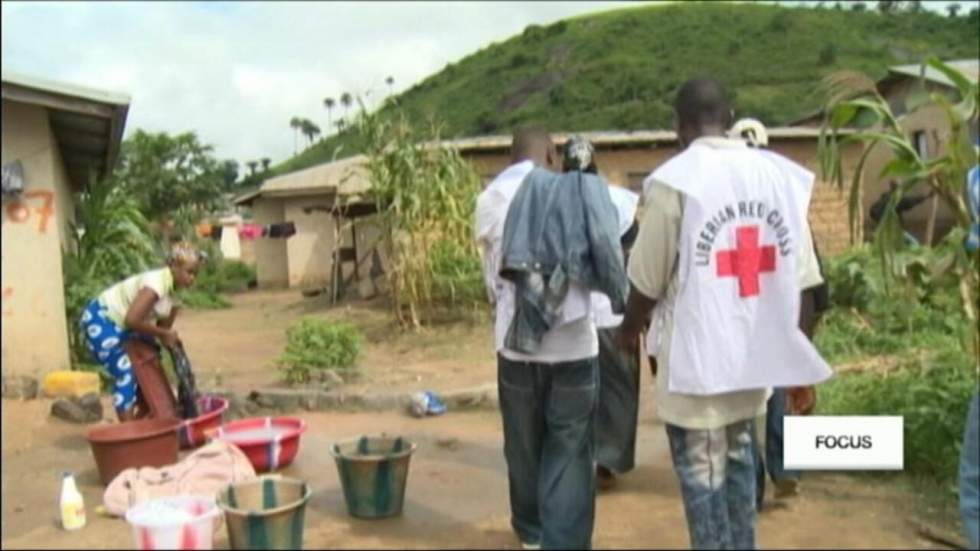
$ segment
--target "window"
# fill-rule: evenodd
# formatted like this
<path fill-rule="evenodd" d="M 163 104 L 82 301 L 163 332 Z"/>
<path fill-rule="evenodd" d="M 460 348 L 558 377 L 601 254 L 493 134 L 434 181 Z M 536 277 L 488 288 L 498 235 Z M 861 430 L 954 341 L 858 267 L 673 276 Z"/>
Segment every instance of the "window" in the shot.
<path fill-rule="evenodd" d="M 928 139 L 926 132 L 923 130 L 918 130 L 913 133 L 912 141 L 918 155 L 924 160 L 928 160 L 930 156 L 929 154 Z"/>

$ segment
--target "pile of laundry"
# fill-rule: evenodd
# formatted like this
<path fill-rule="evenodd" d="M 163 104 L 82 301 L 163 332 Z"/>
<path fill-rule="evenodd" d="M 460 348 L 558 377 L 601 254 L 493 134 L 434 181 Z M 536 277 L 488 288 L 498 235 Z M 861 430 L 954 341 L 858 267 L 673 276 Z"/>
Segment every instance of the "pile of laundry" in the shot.
<path fill-rule="evenodd" d="M 253 240 L 260 238 L 288 238 L 296 233 L 295 222 L 283 222 L 285 223 L 265 224 L 244 223 L 236 226 L 237 232 L 240 239 Z M 224 226 L 220 224 L 215 224 L 207 222 L 196 225 L 195 229 L 199 238 L 210 238 L 216 241 L 220 241 L 224 230 Z"/>

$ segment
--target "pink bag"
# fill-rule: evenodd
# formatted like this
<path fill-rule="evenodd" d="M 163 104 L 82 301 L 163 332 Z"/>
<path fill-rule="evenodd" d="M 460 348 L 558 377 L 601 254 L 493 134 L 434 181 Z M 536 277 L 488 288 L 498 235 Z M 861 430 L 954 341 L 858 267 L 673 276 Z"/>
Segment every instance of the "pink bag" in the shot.
<path fill-rule="evenodd" d="M 115 516 L 122 516 L 131 506 L 162 497 L 182 495 L 214 496 L 229 484 L 252 480 L 256 478 L 255 470 L 242 451 L 233 444 L 216 440 L 197 450 L 178 463 L 160 468 L 147 467 L 125 469 L 109 484 L 104 493 L 104 503 L 108 512 Z"/>

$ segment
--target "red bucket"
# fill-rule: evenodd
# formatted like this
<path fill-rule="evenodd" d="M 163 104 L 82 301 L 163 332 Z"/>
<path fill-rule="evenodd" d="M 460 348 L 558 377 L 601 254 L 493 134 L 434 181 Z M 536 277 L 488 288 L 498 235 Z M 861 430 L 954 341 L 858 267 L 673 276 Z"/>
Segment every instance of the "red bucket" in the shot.
<path fill-rule="evenodd" d="M 216 396 L 206 395 L 198 398 L 199 417 L 184 420 L 178 432 L 180 439 L 181 449 L 189 449 L 199 447 L 206 442 L 205 432 L 211 429 L 215 429 L 221 426 L 223 415 L 229 406 L 228 400 Z"/>
<path fill-rule="evenodd" d="M 291 464 L 299 450 L 300 435 L 306 430 L 305 422 L 298 418 L 281 416 L 243 419 L 224 424 L 218 428 L 206 431 L 209 438 L 219 439 L 232 443 L 243 451 L 257 472 L 273 471 Z"/>

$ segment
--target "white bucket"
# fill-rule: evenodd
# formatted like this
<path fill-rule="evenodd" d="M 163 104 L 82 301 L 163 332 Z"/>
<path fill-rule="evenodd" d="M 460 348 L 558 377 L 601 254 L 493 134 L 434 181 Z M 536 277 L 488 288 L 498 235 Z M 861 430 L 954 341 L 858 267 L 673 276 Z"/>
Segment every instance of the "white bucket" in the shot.
<path fill-rule="evenodd" d="M 218 517 L 221 513 L 213 498 L 197 496 L 175 496 L 157 499 L 133 506 L 126 513 L 125 518 L 132 528 L 136 548 L 142 550 L 178 549 L 211 550 Z"/>

